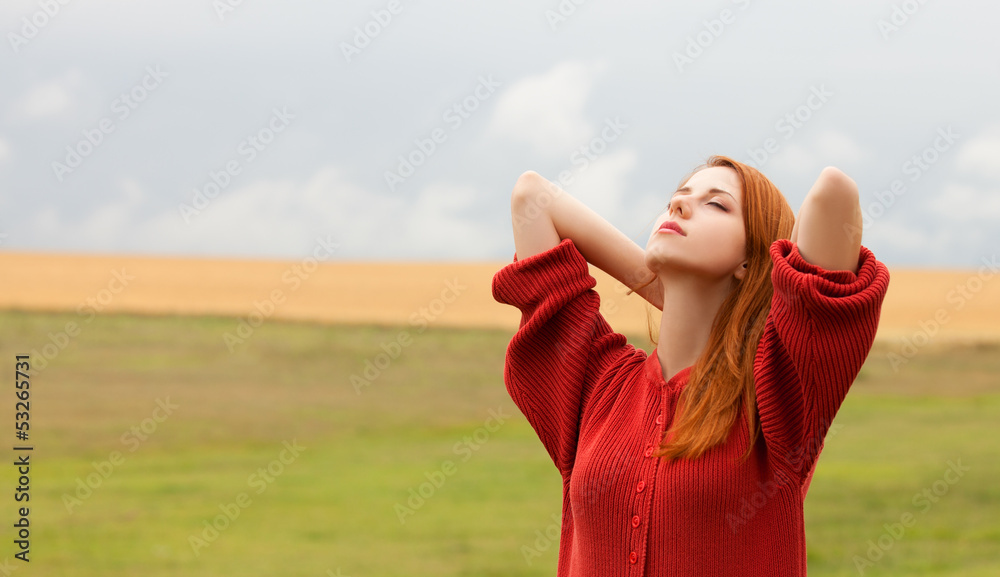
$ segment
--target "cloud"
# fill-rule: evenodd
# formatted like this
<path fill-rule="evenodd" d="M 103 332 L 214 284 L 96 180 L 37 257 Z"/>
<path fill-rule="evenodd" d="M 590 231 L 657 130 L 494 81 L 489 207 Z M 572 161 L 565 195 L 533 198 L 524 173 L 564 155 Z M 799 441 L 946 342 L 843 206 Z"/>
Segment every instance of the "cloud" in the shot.
<path fill-rule="evenodd" d="M 956 167 L 964 173 L 983 177 L 1000 181 L 1000 128 L 995 128 L 991 131 L 984 133 L 963 145 L 959 151 L 956 160 Z"/>
<path fill-rule="evenodd" d="M 987 190 L 973 185 L 952 183 L 947 185 L 942 189 L 941 193 L 925 202 L 924 207 L 935 216 L 960 224 L 978 221 L 995 222 L 1000 221 L 1000 191 L 994 190 Z"/>
<path fill-rule="evenodd" d="M 449 258 L 480 259 L 484 252 L 505 252 L 510 244 L 510 219 L 477 219 L 471 214 L 482 195 L 473 185 L 446 183 L 434 183 L 423 187 L 412 205 L 408 207 L 395 226 L 388 227 L 383 233 L 393 238 L 392 244 L 407 257 L 418 256 L 423 259 L 430 260 L 446 254 Z"/>
<path fill-rule="evenodd" d="M 83 214 L 61 214 L 53 205 L 37 210 L 27 229 L 34 235 L 73 239 L 74 246 L 82 249 L 115 252 L 124 249 L 146 253 L 193 254 L 294 258 L 307 252 L 319 234 L 330 235 L 338 242 L 342 239 L 352 245 L 363 247 L 377 221 L 393 210 L 392 199 L 383 194 L 371 194 L 347 182 L 340 168 L 329 166 L 320 169 L 302 184 L 291 180 L 260 180 L 224 191 L 185 223 L 177 204 L 163 205 L 158 209 L 148 207 L 152 198 L 139 181 L 129 178 L 118 179 L 117 194 Z M 190 205 L 192 200 L 185 198 L 184 203 Z"/>
<path fill-rule="evenodd" d="M 304 181 L 289 179 L 256 181 L 224 191 L 185 222 L 176 204 L 149 213 L 150 195 L 137 180 L 119 178 L 116 197 L 81 215 L 60 214 L 53 206 L 38 212 L 30 227 L 38 233 L 73 238 L 75 246 L 90 250 L 116 252 L 123 247 L 143 253 L 190 254 L 269 258 L 297 258 L 308 253 L 318 236 L 329 236 L 342 246 L 337 258 L 419 258 L 433 261 L 439 257 L 481 259 L 484 250 L 497 254 L 509 250 L 509 220 L 484 219 L 474 214 L 483 195 L 471 184 L 431 183 L 409 198 L 380 191 L 365 190 L 349 181 L 343 168 L 325 165 Z M 599 176 L 608 169 L 596 166 L 594 174 Z"/>
<path fill-rule="evenodd" d="M 930 249 L 935 248 L 935 243 L 926 229 L 922 230 L 917 230 L 901 222 L 890 220 L 879 220 L 870 227 L 865 229 L 863 233 L 863 244 L 870 247 L 876 244 L 887 245 L 899 252 L 906 254 L 926 253 Z"/>
<path fill-rule="evenodd" d="M 625 201 L 629 174 L 636 168 L 638 155 L 634 149 L 629 148 L 611 153 L 607 153 L 599 157 L 585 168 L 575 172 L 573 184 L 564 188 L 608 221 L 619 222 L 628 213 Z M 623 231 L 631 236 L 636 230 Z"/>
<path fill-rule="evenodd" d="M 136 225 L 136 213 L 148 195 L 134 179 L 120 178 L 117 186 L 118 198 L 102 203 L 81 218 L 75 213 L 68 219 L 63 218 L 56 206 L 48 205 L 37 211 L 29 223 L 30 232 L 43 238 L 56 237 L 70 239 L 74 248 L 98 248 L 110 252 L 120 245 L 132 246 L 136 239 L 130 236 L 137 229 L 141 229 L 142 225 Z M 109 193 L 117 192 L 113 188 Z"/>
<path fill-rule="evenodd" d="M 192 215 L 186 224 L 176 207 L 149 220 L 143 228 L 148 231 L 142 241 L 160 251 L 183 252 L 203 252 L 209 246 L 215 254 L 278 257 L 293 257 L 307 251 L 314 241 L 317 234 L 328 234 L 347 245 L 363 243 L 385 209 L 385 195 L 378 193 L 372 194 L 348 182 L 339 166 L 324 166 L 301 184 L 292 179 L 258 180 L 223 192 L 198 214 Z"/>
<path fill-rule="evenodd" d="M 76 97 L 83 82 L 83 73 L 78 69 L 74 69 L 67 72 L 60 77 L 32 86 L 26 92 L 14 105 L 13 114 L 32 120 L 56 117 L 73 111 L 76 105 Z"/>
<path fill-rule="evenodd" d="M 760 169 L 766 174 L 781 174 L 798 177 L 811 176 L 817 175 L 821 167 L 818 155 L 812 150 L 801 144 L 795 143 L 783 144 L 779 151 L 767 162 Z"/>
<path fill-rule="evenodd" d="M 607 67 L 607 61 L 603 59 L 595 62 L 561 62 L 546 73 L 525 78 L 513 84 L 499 96 L 486 136 L 506 138 L 516 143 L 529 145 L 535 153 L 547 158 L 563 157 L 572 149 L 593 136 L 595 127 L 584 117 L 584 107 L 597 78 Z"/>
<path fill-rule="evenodd" d="M 148 195 L 139 182 L 132 178 L 126 177 L 119 178 L 119 188 L 123 193 L 127 203 L 134 205 L 140 204 Z"/>
<path fill-rule="evenodd" d="M 850 135 L 838 130 L 826 129 L 809 138 L 799 137 L 793 142 L 783 145 L 768 163 L 763 167 L 767 170 L 773 170 L 779 173 L 800 177 L 816 177 L 824 166 L 850 167 L 856 166 L 863 161 L 866 153 Z"/>
<path fill-rule="evenodd" d="M 861 147 L 846 133 L 835 130 L 826 130 L 817 135 L 814 146 L 826 165 L 853 165 L 858 163 L 864 158 L 864 153 Z"/>
<path fill-rule="evenodd" d="M 696 63 L 696 78 L 665 73 L 679 41 L 719 14 L 658 3 L 589 4 L 553 34 L 538 3 L 437 3 L 403 13 L 365 49 L 364 62 L 345 63 L 338 46 L 372 18 L 369 9 L 349 3 L 308 2 L 298 6 L 245 2 L 222 18 L 206 0 L 147 3 L 93 0 L 84 9 L 64 9 L 6 66 L 0 92 L 0 207 L 10 216 L 0 229 L 11 234 L 4 246 L 48 250 L 89 250 L 295 258 L 311 248 L 316 234 L 333 234 L 346 258 L 448 258 L 478 249 L 477 256 L 509 258 L 510 224 L 504 203 L 517 174 L 531 168 L 553 178 L 573 166 L 572 153 L 600 134 L 605 115 L 626 117 L 634 127 L 568 189 L 626 233 L 648 226 L 678 178 L 711 152 L 762 147 L 761 137 L 774 136 L 781 149 L 761 166 L 796 209 L 825 164 L 841 165 L 862 188 L 865 207 L 880 200 L 894 178 L 906 181 L 907 191 L 878 217 L 872 233 L 894 221 L 906 229 L 885 236 L 885 248 L 916 262 L 933 263 L 928 243 L 909 244 L 912 236 L 950 232 L 954 238 L 941 262 L 976 262 L 972 250 L 1000 243 L 997 221 L 960 207 L 949 195 L 993 209 L 992 195 L 1000 192 L 1000 119 L 982 81 L 997 65 L 981 55 L 997 52 L 1000 36 L 987 33 L 1000 4 L 971 21 L 953 4 L 937 5 L 934 27 L 915 20 L 888 44 L 872 24 L 889 13 L 882 9 L 863 14 L 761 4 L 745 15 L 768 26 L 767 33 L 741 22 Z M 302 119 L 283 135 L 271 161 L 234 181 L 190 227 L 179 217 L 177 203 L 191 200 L 190 182 L 258 125 L 259 111 L 286 104 Z M 49 165 L 104 113 L 117 95 L 141 79 L 140 66 L 160 62 L 178 76 L 130 119 L 64 187 L 54 187 Z M 475 118 L 392 196 L 381 178 L 400 152 L 440 122 L 443 108 L 476 77 L 489 71 L 504 81 Z M 774 125 L 810 84 L 834 81 L 834 98 L 787 140 Z M 965 127 L 956 143 L 915 182 L 903 166 L 934 143 L 937 126 Z M 829 17 L 861 36 L 863 47 L 831 52 L 829 28 L 788 26 L 793 21 L 812 22 Z M 0 9 L 7 31 L 20 31 L 22 18 L 42 11 L 37 0 L 9 0 Z M 503 234 L 504 250 L 489 252 L 495 228 Z M 644 156 L 630 168 L 626 146 Z M 456 27 L 456 22 L 483 22 L 503 25 Z M 978 43 L 948 42 L 947 38 L 977 37 Z M 429 68 L 420 64 L 442 61 L 450 65 Z M 924 76 L 947 80 L 929 86 Z"/>

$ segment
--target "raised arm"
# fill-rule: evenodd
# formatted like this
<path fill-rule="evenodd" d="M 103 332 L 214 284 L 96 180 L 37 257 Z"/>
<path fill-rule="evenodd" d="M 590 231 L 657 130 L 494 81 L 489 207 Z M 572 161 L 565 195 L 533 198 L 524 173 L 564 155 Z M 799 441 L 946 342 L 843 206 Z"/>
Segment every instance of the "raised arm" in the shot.
<path fill-rule="evenodd" d="M 520 260 L 553 248 L 563 239 L 570 238 L 587 261 L 632 289 L 654 277 L 644 262 L 644 249 L 587 206 L 554 183 L 533 171 L 527 171 L 519 177 L 512 192 L 511 209 L 516 255 Z M 662 310 L 662 290 L 658 280 L 635 292 Z"/>
<path fill-rule="evenodd" d="M 857 275 L 862 233 L 862 216 L 857 185 L 851 178 L 835 167 L 825 167 L 806 196 L 789 239 L 797 245 L 800 253 L 806 261 L 830 271 L 847 270 Z"/>

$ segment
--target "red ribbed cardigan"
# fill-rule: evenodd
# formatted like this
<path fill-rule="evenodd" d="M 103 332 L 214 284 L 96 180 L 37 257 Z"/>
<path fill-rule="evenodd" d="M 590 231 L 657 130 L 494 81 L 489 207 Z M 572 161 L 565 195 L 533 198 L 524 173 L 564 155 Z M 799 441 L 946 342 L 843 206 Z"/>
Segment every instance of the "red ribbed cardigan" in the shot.
<path fill-rule="evenodd" d="M 675 576 L 692 577 L 806 576 L 807 567 L 803 509 L 805 492 L 827 430 L 871 348 L 889 280 L 888 268 L 862 245 L 858 273 L 826 270 L 805 261 L 792 241 L 782 238 L 771 245 L 773 296 L 766 326 L 756 351 L 754 374 L 762 433 L 749 460 L 738 462 L 750 440 L 742 413 L 736 420 L 727 441 L 694 460 L 667 460 L 650 455 L 668 428 L 691 367 L 686 367 L 665 383 L 657 355 L 627 344 L 626 336 L 612 331 L 599 309 L 600 299 L 585 259 L 568 237 L 551 249 L 507 265 L 495 274 L 491 287 L 496 301 L 518 307 L 523 318 L 506 351 L 504 379 L 507 390 L 539 437 L 563 478 L 562 522 L 557 573 L 559 577 Z"/>

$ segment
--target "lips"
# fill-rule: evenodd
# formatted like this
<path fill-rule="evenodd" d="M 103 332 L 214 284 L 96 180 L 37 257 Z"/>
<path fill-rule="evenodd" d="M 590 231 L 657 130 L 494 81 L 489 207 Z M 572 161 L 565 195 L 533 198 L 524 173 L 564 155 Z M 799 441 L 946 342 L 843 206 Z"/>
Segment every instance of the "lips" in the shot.
<path fill-rule="evenodd" d="M 660 225 L 659 231 L 663 231 L 665 229 L 674 231 L 681 235 L 687 235 L 681 228 L 678 224 L 672 221 L 666 221 Z"/>

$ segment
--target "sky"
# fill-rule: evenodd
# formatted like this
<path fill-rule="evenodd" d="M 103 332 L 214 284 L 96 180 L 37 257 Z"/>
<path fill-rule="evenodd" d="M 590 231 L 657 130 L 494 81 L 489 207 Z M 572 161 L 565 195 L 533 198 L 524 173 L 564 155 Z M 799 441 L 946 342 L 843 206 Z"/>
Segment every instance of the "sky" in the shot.
<path fill-rule="evenodd" d="M 333 239 L 337 261 L 509 261 L 514 254 L 509 195 L 519 175 L 531 169 L 558 183 L 642 246 L 681 178 L 716 153 L 756 166 L 778 186 L 796 213 L 823 166 L 837 166 L 858 182 L 864 219 L 863 245 L 889 266 L 972 269 L 1000 253 L 1000 37 L 994 30 L 1000 11 L 997 3 L 860 0 L 812 2 L 737 0 L 691 3 L 590 0 L 519 0 L 500 2 L 378 0 L 361 2 L 230 0 L 112 1 L 4 0 L 0 19 L 0 250 L 283 259 L 298 259 Z"/>

